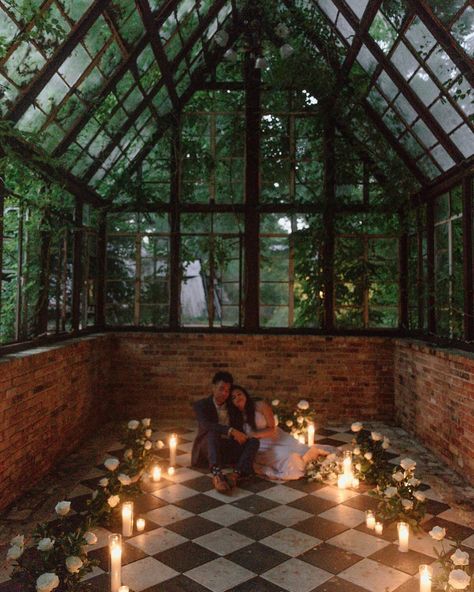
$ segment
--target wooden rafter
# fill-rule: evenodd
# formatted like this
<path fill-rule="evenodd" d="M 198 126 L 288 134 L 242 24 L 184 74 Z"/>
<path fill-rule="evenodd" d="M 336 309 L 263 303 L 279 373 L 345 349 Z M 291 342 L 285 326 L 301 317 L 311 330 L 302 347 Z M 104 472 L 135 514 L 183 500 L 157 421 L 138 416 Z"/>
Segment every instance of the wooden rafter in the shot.
<path fill-rule="evenodd" d="M 22 93 L 7 116 L 6 118 L 16 123 L 22 117 L 38 95 L 84 37 L 111 0 L 97 0 L 82 17 L 66 39 L 57 50 L 51 59 L 47 61 L 44 67 Z"/>
<path fill-rule="evenodd" d="M 443 48 L 450 58 L 460 70 L 462 75 L 466 78 L 472 87 L 474 87 L 474 68 L 473 61 L 468 58 L 460 48 L 449 32 L 433 12 L 425 0 L 407 0 L 409 5 L 413 7 L 419 17 L 433 36 Z"/>
<path fill-rule="evenodd" d="M 368 32 L 360 31 L 360 26 L 358 20 L 347 5 L 345 0 L 333 0 L 334 4 L 343 15 L 354 30 L 359 32 L 363 42 L 379 63 L 383 65 L 384 69 L 396 84 L 411 105 L 423 119 L 442 146 L 456 163 L 461 162 L 465 157 L 454 143 L 447 135 L 436 119 L 426 107 L 416 93 L 407 83 L 403 77 L 393 65 L 375 41 Z"/>
<path fill-rule="evenodd" d="M 137 7 L 146 31 L 149 37 L 150 43 L 156 60 L 163 77 L 173 107 L 176 111 L 180 111 L 180 102 L 177 94 L 176 89 L 171 72 L 171 67 L 163 48 L 159 34 L 159 31 L 155 23 L 151 9 L 148 0 L 136 0 Z"/>

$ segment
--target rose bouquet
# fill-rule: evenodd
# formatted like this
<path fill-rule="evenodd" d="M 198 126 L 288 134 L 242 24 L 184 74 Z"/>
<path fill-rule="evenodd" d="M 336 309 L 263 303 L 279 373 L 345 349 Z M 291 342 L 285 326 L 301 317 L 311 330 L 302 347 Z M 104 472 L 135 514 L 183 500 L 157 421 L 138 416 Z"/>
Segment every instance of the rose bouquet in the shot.
<path fill-rule="evenodd" d="M 309 424 L 314 424 L 316 415 L 314 411 L 310 407 L 308 400 L 300 400 L 297 404 L 295 409 L 291 409 L 285 404 L 281 405 L 279 400 L 275 400 L 280 406 L 278 412 L 279 424 L 284 430 L 289 432 L 296 438 L 302 435 L 306 436 Z M 271 406 L 275 409 L 274 400 Z"/>
<path fill-rule="evenodd" d="M 401 461 L 399 466 L 395 467 L 393 473 L 387 479 L 383 479 L 370 494 L 376 497 L 379 502 L 377 514 L 385 521 L 400 520 L 408 523 L 413 527 L 418 527 L 426 512 L 426 504 L 424 494 L 419 490 L 420 482 L 415 476 L 416 462 L 410 458 L 406 458 Z"/>
<path fill-rule="evenodd" d="M 11 540 L 6 559 L 14 563 L 12 578 L 23 585 L 25 590 L 39 592 L 51 592 L 55 590 L 63 592 L 68 592 L 79 589 L 80 581 L 98 562 L 89 560 L 87 554 L 87 546 L 97 543 L 97 538 L 95 534 L 88 530 L 88 521 L 74 516 L 69 516 L 71 501 L 62 501 L 57 504 L 55 510 L 60 520 L 39 524 L 33 533 L 30 547 L 26 548 L 24 535 L 18 535 Z"/>
<path fill-rule="evenodd" d="M 450 544 L 447 549 L 442 542 L 441 545 L 441 551 L 434 549 L 438 559 L 439 569 L 433 579 L 434 589 L 448 592 L 452 592 L 456 590 L 463 590 L 470 591 L 474 590 L 474 582 L 469 563 L 469 554 L 461 549 L 459 543 Z M 429 533 L 433 540 L 437 541 L 444 541 L 446 534 L 446 529 L 436 525 Z"/>
<path fill-rule="evenodd" d="M 352 423 L 351 429 L 355 436 L 352 441 L 353 449 L 353 464 L 356 476 L 360 479 L 372 484 L 378 483 L 384 480 L 389 471 L 389 466 L 384 454 L 385 450 L 390 446 L 390 442 L 383 434 L 373 431 L 371 432 L 363 429 L 363 424 L 359 422 Z"/>
<path fill-rule="evenodd" d="M 322 456 L 315 460 L 306 464 L 306 477 L 309 481 L 326 482 L 324 483 L 334 484 L 337 480 L 338 475 L 341 471 L 341 460 L 334 454 L 330 454 L 326 456 Z"/>
<path fill-rule="evenodd" d="M 151 418 L 145 418 L 141 420 L 130 420 L 128 423 L 121 440 L 125 447 L 123 458 L 123 465 L 124 472 L 131 476 L 132 481 L 141 475 L 151 461 L 153 445 L 152 438 Z"/>

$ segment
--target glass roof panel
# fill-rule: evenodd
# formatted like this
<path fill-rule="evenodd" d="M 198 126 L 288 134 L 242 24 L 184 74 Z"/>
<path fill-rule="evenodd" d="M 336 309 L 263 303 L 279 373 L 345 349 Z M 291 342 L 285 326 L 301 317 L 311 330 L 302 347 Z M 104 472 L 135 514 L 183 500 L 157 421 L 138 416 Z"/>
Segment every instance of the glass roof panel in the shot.
<path fill-rule="evenodd" d="M 70 56 L 67 58 L 59 69 L 59 72 L 63 78 L 70 86 L 74 85 L 92 60 L 89 55 L 82 45 L 79 44 L 72 52 Z"/>
<path fill-rule="evenodd" d="M 412 128 L 415 133 L 424 146 L 428 148 L 432 147 L 436 142 L 436 138 L 434 135 L 426 125 L 420 118 L 413 126 Z"/>
<path fill-rule="evenodd" d="M 412 53 L 402 41 L 397 46 L 390 59 L 395 66 L 406 80 L 409 80 L 417 70 L 419 66 L 418 62 Z"/>
<path fill-rule="evenodd" d="M 356 58 L 358 62 L 364 69 L 367 73 L 372 74 L 375 70 L 378 64 L 377 60 L 365 45 L 362 46 Z"/>
<path fill-rule="evenodd" d="M 447 23 L 451 20 L 462 7 L 465 4 L 466 0 L 428 0 L 428 3 L 433 11 L 436 15 L 442 22 Z"/>
<path fill-rule="evenodd" d="M 368 3 L 368 0 L 347 0 L 347 3 L 351 8 L 356 15 L 357 16 L 361 19 L 364 13 Z"/>
<path fill-rule="evenodd" d="M 62 0 L 62 4 L 67 15 L 70 18 L 74 21 L 78 21 L 89 8 L 93 4 L 94 0 Z"/>
<path fill-rule="evenodd" d="M 411 106 L 410 102 L 406 99 L 404 95 L 400 94 L 394 102 L 394 104 L 398 112 L 402 117 L 406 123 L 411 124 L 417 117 L 417 113 L 415 109 Z"/>
<path fill-rule="evenodd" d="M 462 119 L 453 107 L 446 101 L 440 98 L 430 109 L 431 112 L 435 117 L 442 127 L 446 132 L 450 132 L 461 123 L 462 123 Z"/>
<path fill-rule="evenodd" d="M 426 62 L 429 67 L 442 85 L 447 86 L 459 76 L 460 72 L 444 50 L 438 45 L 434 50 Z"/>
<path fill-rule="evenodd" d="M 432 180 L 436 178 L 440 174 L 441 170 L 433 161 L 429 156 L 425 156 L 418 160 L 417 164 L 421 169 L 428 177 L 428 178 Z"/>
<path fill-rule="evenodd" d="M 383 70 L 376 81 L 376 85 L 380 88 L 386 97 L 390 100 L 395 98 L 399 92 L 397 85 L 393 81 L 389 75 Z"/>
<path fill-rule="evenodd" d="M 19 121 L 17 125 L 20 130 L 30 133 L 38 132 L 46 119 L 46 115 L 32 104 L 27 110 L 23 116 Z"/>
<path fill-rule="evenodd" d="M 452 34 L 459 44 L 468 55 L 472 57 L 474 53 L 474 6 L 467 6 L 467 7 L 456 22 L 452 28 Z"/>
<path fill-rule="evenodd" d="M 426 70 L 420 67 L 410 82 L 410 85 L 424 104 L 429 106 L 440 94 L 440 90 L 432 80 Z"/>
<path fill-rule="evenodd" d="M 60 103 L 69 90 L 68 86 L 58 74 L 54 74 L 52 78 L 37 97 L 36 103 L 45 113 L 49 113 L 54 106 Z"/>
<path fill-rule="evenodd" d="M 93 55 L 97 54 L 103 47 L 111 35 L 111 31 L 102 15 L 100 15 L 90 29 L 86 35 L 83 42 L 88 51 Z"/>
<path fill-rule="evenodd" d="M 444 171 L 447 171 L 455 165 L 455 162 L 441 145 L 439 145 L 432 149 L 431 154 Z"/>
<path fill-rule="evenodd" d="M 392 47 L 397 37 L 397 33 L 388 20 L 383 15 L 381 11 L 378 11 L 370 27 L 369 32 L 372 37 L 386 55 Z"/>
<path fill-rule="evenodd" d="M 474 134 L 468 126 L 464 124 L 451 134 L 451 138 L 455 143 L 461 151 L 466 158 L 471 157 L 474 153 Z"/>
<path fill-rule="evenodd" d="M 436 40 L 421 20 L 417 16 L 412 22 L 405 34 L 406 37 L 416 51 L 422 58 L 426 58 L 429 53 L 436 44 Z"/>
<path fill-rule="evenodd" d="M 26 86 L 31 80 L 40 70 L 44 65 L 46 61 L 39 51 L 31 44 L 27 42 L 22 42 L 11 55 L 5 65 L 5 70 L 9 78 L 16 84 L 21 87 Z"/>
<path fill-rule="evenodd" d="M 0 115 L 5 115 L 10 108 L 12 103 L 15 99 L 18 96 L 19 92 L 12 83 L 11 83 L 4 77 L 0 74 Z"/>
<path fill-rule="evenodd" d="M 1 41 L 0 50 L 2 46 L 6 48 L 10 46 L 16 35 L 19 31 L 19 29 L 11 18 L 0 8 L 0 37 Z"/>

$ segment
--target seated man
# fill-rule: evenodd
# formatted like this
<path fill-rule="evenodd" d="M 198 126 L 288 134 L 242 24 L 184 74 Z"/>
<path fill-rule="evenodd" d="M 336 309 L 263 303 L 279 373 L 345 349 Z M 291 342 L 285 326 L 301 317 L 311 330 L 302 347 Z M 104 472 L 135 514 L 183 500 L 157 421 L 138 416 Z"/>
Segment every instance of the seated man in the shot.
<path fill-rule="evenodd" d="M 235 407 L 229 403 L 229 394 L 234 379 L 229 372 L 217 372 L 214 376 L 212 382 L 212 395 L 196 402 L 193 406 L 198 422 L 198 433 L 193 444 L 191 466 L 209 466 L 213 476 L 213 484 L 216 490 L 222 492 L 227 492 L 235 485 L 240 478 L 253 472 L 253 462 L 259 446 L 259 441 L 254 438 L 249 438 L 243 433 L 242 424 L 242 416 Z M 230 463 L 235 464 L 235 471 L 226 478 L 222 473 L 222 466 Z"/>

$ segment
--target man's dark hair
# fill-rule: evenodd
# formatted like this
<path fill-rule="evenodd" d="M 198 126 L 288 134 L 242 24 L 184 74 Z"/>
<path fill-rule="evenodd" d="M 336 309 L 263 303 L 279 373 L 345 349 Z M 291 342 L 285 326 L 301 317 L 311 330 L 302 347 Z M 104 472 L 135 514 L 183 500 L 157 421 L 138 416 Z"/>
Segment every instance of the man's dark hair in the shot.
<path fill-rule="evenodd" d="M 216 384 L 222 381 L 223 382 L 232 385 L 233 383 L 233 377 L 229 372 L 223 371 L 218 371 L 220 372 L 216 372 L 212 380 L 212 384 Z"/>

